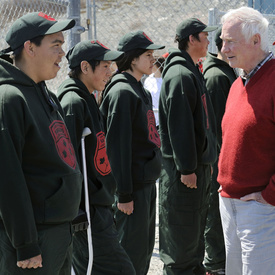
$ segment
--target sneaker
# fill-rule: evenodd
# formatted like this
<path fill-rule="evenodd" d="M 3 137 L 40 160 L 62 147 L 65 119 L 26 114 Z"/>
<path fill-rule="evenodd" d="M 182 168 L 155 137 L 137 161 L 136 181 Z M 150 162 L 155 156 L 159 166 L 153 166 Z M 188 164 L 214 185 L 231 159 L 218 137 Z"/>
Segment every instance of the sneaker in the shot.
<path fill-rule="evenodd" d="M 220 269 L 216 270 L 208 271 L 207 270 L 206 275 L 225 275 L 225 269 Z"/>

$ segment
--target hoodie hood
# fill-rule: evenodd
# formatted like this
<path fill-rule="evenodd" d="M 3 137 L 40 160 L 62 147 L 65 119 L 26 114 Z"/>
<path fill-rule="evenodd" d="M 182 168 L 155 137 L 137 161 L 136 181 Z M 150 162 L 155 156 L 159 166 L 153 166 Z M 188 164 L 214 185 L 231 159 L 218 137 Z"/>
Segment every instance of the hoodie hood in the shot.
<path fill-rule="evenodd" d="M 87 88 L 82 81 L 78 80 L 80 79 L 68 78 L 70 79 L 67 79 L 59 86 L 57 94 L 59 101 L 61 101 L 65 94 L 69 92 L 75 92 L 80 96 L 86 100 L 90 100 L 91 96 Z"/>
<path fill-rule="evenodd" d="M 191 71 L 194 72 L 195 67 L 192 59 L 188 53 L 184 51 L 179 50 L 175 48 L 171 48 L 170 50 L 169 48 L 169 54 L 165 62 L 164 70 L 163 70 L 162 74 L 162 78 L 163 78 L 169 69 L 171 67 L 177 64 L 180 64 L 187 68 Z"/>
<path fill-rule="evenodd" d="M 34 84 L 36 85 L 36 84 L 32 79 L 19 69 L 9 62 L 5 60 L 2 58 L 0 58 L 0 85 L 6 84 L 17 85 L 28 86 L 33 88 Z"/>
<path fill-rule="evenodd" d="M 75 92 L 75 93 L 86 101 L 90 109 L 91 114 L 92 113 L 96 112 L 99 119 L 100 121 L 101 119 L 101 115 L 99 109 L 99 108 L 90 107 L 96 105 L 97 107 L 97 103 L 94 95 L 90 93 L 85 85 L 81 80 L 72 78 L 68 78 L 70 79 L 67 79 L 62 83 L 58 89 L 57 94 L 58 100 L 61 102 L 62 99 L 65 95 L 66 94 L 70 92 Z"/>
<path fill-rule="evenodd" d="M 220 67 L 220 68 L 224 67 L 228 67 L 228 64 L 224 61 L 218 58 L 217 59 L 217 54 L 209 53 L 207 53 L 207 55 L 206 59 L 203 63 L 203 73 L 205 74 L 207 70 L 208 70 L 214 67 Z"/>
<path fill-rule="evenodd" d="M 104 95 L 106 95 L 111 88 L 115 85 L 120 82 L 129 83 L 130 85 L 133 84 L 137 84 L 138 82 L 134 77 L 127 73 L 119 73 L 115 75 L 114 75 L 110 82 L 106 87 L 104 91 Z"/>

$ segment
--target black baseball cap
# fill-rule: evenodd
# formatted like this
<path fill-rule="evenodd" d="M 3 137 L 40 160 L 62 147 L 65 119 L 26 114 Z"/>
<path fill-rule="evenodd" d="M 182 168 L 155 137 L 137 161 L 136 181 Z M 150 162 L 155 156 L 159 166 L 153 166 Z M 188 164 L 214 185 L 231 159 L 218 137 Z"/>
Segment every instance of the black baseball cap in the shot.
<path fill-rule="evenodd" d="M 197 33 L 204 32 L 210 32 L 215 30 L 219 27 L 215 26 L 208 26 L 199 20 L 195 18 L 190 18 L 185 20 L 178 25 L 176 29 L 176 33 L 178 37 L 178 41 L 180 41 L 186 38 L 190 35 Z"/>
<path fill-rule="evenodd" d="M 125 35 L 120 39 L 119 44 L 117 48 L 119 51 L 123 51 L 126 52 L 135 49 L 140 49 L 155 50 L 162 49 L 166 46 L 157 45 L 153 43 L 153 42 L 143 31 L 139 30 L 140 31 L 130 32 Z"/>
<path fill-rule="evenodd" d="M 108 48 L 97 40 L 93 41 L 88 40 L 86 41 L 82 41 L 77 44 L 71 49 L 69 51 L 66 56 L 68 60 L 70 69 L 77 67 L 83 61 L 97 60 L 102 61 L 102 60 L 109 61 L 114 61 L 118 59 L 124 55 L 124 52 L 118 51 L 113 51 Z"/>
<path fill-rule="evenodd" d="M 222 29 L 222 27 L 219 27 L 215 35 L 215 42 L 216 46 L 220 44 L 221 42 L 222 44 L 222 39 L 220 38 Z"/>
<path fill-rule="evenodd" d="M 23 45 L 27 41 L 34 38 L 39 36 L 52 34 L 70 29 L 75 26 L 75 20 L 71 19 L 71 20 L 67 19 L 67 20 L 58 21 L 53 18 L 42 12 L 32 12 L 34 13 L 29 13 L 21 17 L 14 22 L 7 34 L 5 39 L 7 43 L 11 46 L 3 51 L 7 53 L 13 51 Z"/>

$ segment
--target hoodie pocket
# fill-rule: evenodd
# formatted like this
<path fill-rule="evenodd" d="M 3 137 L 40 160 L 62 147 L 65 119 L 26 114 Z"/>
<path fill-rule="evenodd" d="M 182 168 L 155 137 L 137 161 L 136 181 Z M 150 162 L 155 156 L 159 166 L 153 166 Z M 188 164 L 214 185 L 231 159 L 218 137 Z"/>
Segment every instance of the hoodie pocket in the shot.
<path fill-rule="evenodd" d="M 71 221 L 77 216 L 80 203 L 81 196 L 82 182 L 82 176 L 79 172 L 74 174 L 66 175 L 61 180 L 61 184 L 59 189 L 50 197 L 45 201 L 45 223 L 60 223 L 67 222 Z"/>
<path fill-rule="evenodd" d="M 144 167 L 143 180 L 143 181 L 147 182 L 148 181 L 156 181 L 159 177 L 161 170 L 161 154 L 159 149 L 155 149 L 157 150 L 154 150 L 154 156 L 152 159 L 145 163 Z"/>

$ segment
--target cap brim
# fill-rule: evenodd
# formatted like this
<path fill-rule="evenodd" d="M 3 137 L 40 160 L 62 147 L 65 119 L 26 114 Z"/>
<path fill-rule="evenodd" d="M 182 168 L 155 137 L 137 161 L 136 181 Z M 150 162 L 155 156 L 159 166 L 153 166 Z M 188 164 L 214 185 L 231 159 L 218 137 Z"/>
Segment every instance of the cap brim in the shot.
<path fill-rule="evenodd" d="M 124 54 L 124 52 L 118 51 L 109 51 L 105 53 L 105 54 L 98 58 L 99 60 L 110 61 L 114 61 L 120 59 Z"/>
<path fill-rule="evenodd" d="M 217 27 L 219 26 L 207 26 L 206 28 L 201 31 L 204 32 L 211 32 L 219 28 Z"/>
<path fill-rule="evenodd" d="M 76 20 L 73 19 L 69 20 L 65 20 L 59 21 L 53 25 L 53 26 L 49 28 L 45 34 L 46 35 L 47 35 L 70 29 L 74 27 L 76 22 L 74 21 Z"/>
<path fill-rule="evenodd" d="M 148 46 L 143 49 L 154 50 L 163 49 L 166 47 L 164 46 L 153 44 L 152 44 Z"/>

